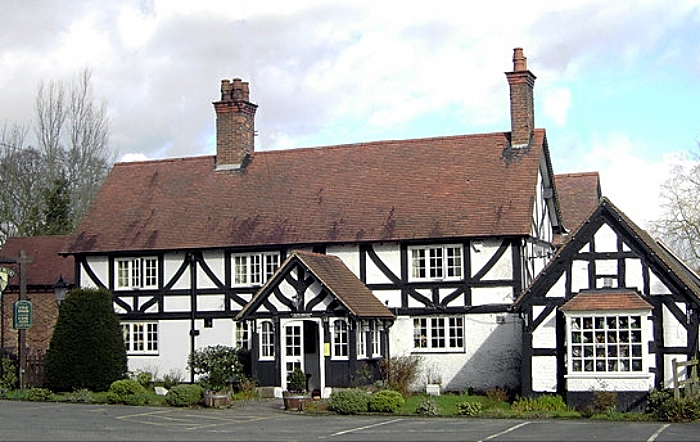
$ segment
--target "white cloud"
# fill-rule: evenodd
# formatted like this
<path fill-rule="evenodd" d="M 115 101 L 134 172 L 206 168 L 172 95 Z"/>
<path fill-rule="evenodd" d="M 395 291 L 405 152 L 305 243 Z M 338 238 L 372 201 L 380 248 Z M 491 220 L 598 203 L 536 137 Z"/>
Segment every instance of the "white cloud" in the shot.
<path fill-rule="evenodd" d="M 554 120 L 557 125 L 562 126 L 566 123 L 568 112 L 572 104 L 572 95 L 570 90 L 566 88 L 556 88 L 554 89 L 550 89 L 544 94 L 543 101 L 543 110 L 545 114 Z"/>
<path fill-rule="evenodd" d="M 120 160 L 122 162 L 133 162 L 144 161 L 148 160 L 148 156 L 142 153 L 130 153 L 122 156 Z"/>

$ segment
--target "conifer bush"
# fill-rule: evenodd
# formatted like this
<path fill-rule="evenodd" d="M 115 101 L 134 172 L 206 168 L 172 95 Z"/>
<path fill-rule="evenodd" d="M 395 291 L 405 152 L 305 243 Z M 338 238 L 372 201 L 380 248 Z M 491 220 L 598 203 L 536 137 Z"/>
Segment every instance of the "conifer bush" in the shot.
<path fill-rule="evenodd" d="M 127 359 L 120 322 L 113 308 L 111 293 L 105 289 L 78 289 L 70 292 L 59 308 L 59 314 L 47 354 L 44 370 L 46 383 L 51 390 L 65 392 L 84 388 L 93 391 L 106 391 L 114 381 L 125 378 L 127 374 Z"/>

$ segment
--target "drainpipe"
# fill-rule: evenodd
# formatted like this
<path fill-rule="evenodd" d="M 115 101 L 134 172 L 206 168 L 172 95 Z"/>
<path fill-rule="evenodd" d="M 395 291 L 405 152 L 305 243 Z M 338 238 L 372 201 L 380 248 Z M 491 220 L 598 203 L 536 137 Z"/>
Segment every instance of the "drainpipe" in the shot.
<path fill-rule="evenodd" d="M 199 334 L 199 330 L 196 329 L 195 317 L 196 305 L 196 285 L 197 281 L 196 276 L 196 260 L 193 253 L 188 253 L 187 259 L 189 260 L 190 272 L 190 350 L 190 355 L 193 355 L 196 349 L 196 338 Z M 190 382 L 195 383 L 195 375 L 194 370 L 190 369 Z"/>

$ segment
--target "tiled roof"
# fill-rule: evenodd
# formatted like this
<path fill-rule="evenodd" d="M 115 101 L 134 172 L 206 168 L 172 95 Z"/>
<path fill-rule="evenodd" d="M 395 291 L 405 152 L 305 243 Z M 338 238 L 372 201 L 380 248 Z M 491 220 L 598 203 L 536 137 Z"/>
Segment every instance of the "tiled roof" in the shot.
<path fill-rule="evenodd" d="M 601 191 L 599 172 L 589 172 L 587 173 L 580 173 L 558 174 L 554 176 L 564 226 L 570 231 L 574 230 L 589 217 L 592 212 L 597 208 L 599 201 L 602 196 Z"/>
<path fill-rule="evenodd" d="M 582 292 L 572 298 L 559 308 L 564 312 L 627 310 L 652 310 L 652 305 L 648 303 L 634 291 L 628 290 L 599 290 Z"/>
<path fill-rule="evenodd" d="M 531 147 L 524 149 L 508 149 L 509 132 L 299 149 L 256 152 L 244 170 L 215 172 L 215 157 L 209 156 L 116 164 L 64 250 L 69 253 L 97 253 L 115 251 L 163 250 L 247 246 L 265 246 L 491 236 L 527 236 L 530 232 L 538 170 L 542 157 L 548 158 L 544 129 L 534 130 Z"/>
<path fill-rule="evenodd" d="M 9 237 L 0 251 L 0 257 L 16 260 L 20 258 L 20 251 L 24 250 L 28 258 L 33 261 L 26 266 L 27 286 L 34 286 L 53 287 L 61 276 L 67 284 L 72 284 L 74 280 L 74 259 L 70 257 L 63 257 L 59 254 L 68 236 L 56 236 L 18 237 Z M 19 276 L 10 280 L 10 288 L 19 285 Z M 11 268 L 17 272 L 18 264 L 0 264 L 5 267 Z"/>
<path fill-rule="evenodd" d="M 394 315 L 373 294 L 345 265 L 340 258 L 335 256 L 303 252 L 295 252 L 296 255 L 330 292 L 354 315 L 361 318 L 378 318 L 393 319 Z"/>

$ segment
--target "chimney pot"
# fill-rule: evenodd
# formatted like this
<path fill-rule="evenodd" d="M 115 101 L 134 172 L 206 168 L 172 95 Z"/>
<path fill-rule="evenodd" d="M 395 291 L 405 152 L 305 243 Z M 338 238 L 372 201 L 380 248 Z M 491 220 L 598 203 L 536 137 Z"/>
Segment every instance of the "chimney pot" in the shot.
<path fill-rule="evenodd" d="M 513 72 L 523 71 L 527 71 L 527 58 L 523 54 L 523 48 L 515 48 L 514 50 L 513 61 L 514 65 Z"/>

